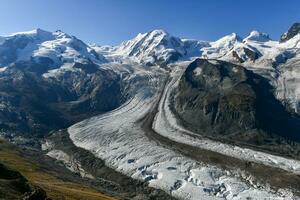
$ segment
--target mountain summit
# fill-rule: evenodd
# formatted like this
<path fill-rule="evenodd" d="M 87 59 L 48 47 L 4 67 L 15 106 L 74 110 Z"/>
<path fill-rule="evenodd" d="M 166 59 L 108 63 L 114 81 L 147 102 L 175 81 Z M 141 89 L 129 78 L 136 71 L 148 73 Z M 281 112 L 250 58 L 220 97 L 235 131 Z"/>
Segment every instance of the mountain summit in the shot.
<path fill-rule="evenodd" d="M 263 33 L 259 32 L 255 30 L 251 32 L 244 40 L 244 41 L 253 40 L 251 41 L 265 42 L 270 40 L 269 35 L 265 33 Z"/>
<path fill-rule="evenodd" d="M 184 44 L 181 39 L 170 35 L 170 34 L 163 30 L 155 30 L 145 33 L 139 34 L 134 38 L 123 43 L 117 48 L 116 52 L 119 54 L 128 56 L 141 61 L 144 63 L 148 64 L 161 63 L 165 62 L 167 63 L 176 60 L 180 57 L 184 56 L 187 53 L 184 47 Z"/>
<path fill-rule="evenodd" d="M 14 62 L 27 61 L 32 59 L 38 62 L 46 62 L 51 65 L 56 66 L 62 65 L 62 64 L 67 62 L 71 63 L 75 62 L 84 61 L 104 62 L 106 60 L 102 57 L 86 44 L 74 36 L 71 36 L 61 31 L 50 32 L 40 29 L 36 29 L 31 31 L 14 33 L 8 36 L 4 36 L 0 41 L 0 65 L 3 66 L 8 65 Z"/>

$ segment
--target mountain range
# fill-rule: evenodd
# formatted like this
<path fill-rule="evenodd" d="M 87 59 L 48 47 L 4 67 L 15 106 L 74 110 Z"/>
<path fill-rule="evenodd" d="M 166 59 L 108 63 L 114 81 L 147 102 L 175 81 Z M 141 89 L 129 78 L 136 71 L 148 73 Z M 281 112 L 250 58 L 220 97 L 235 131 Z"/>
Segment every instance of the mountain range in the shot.
<path fill-rule="evenodd" d="M 50 32 L 40 29 L 0 37 L 0 135 L 20 147 L 37 151 L 42 155 L 46 155 L 83 179 L 93 180 L 92 185 L 101 186 L 108 194 L 123 199 L 166 199 L 170 198 L 187 199 L 233 199 L 298 199 L 300 194 L 300 112 L 300 24 L 296 23 L 278 40 L 271 39 L 268 34 L 253 30 L 245 39 L 234 33 L 225 36 L 215 41 L 206 41 L 178 38 L 163 30 L 155 30 L 141 34 L 116 46 L 87 44 L 75 37 L 60 31 Z M 127 182 L 134 184 L 128 190 L 124 189 Z M 111 178 L 106 173 L 115 174 Z M 108 184 L 118 185 L 118 189 Z M 123 174 L 118 179 L 118 173 Z"/>

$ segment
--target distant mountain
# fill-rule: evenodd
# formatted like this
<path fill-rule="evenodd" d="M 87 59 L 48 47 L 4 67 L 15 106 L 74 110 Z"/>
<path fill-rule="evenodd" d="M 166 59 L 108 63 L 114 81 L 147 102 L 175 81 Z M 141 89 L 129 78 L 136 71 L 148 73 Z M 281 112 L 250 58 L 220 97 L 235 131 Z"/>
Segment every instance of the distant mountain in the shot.
<path fill-rule="evenodd" d="M 166 32 L 162 30 L 155 30 L 150 32 L 142 34 L 137 35 L 134 39 L 124 42 L 116 49 L 116 53 L 119 54 L 128 56 L 143 62 L 143 63 L 150 64 L 166 62 L 175 61 L 181 57 L 187 54 L 187 52 L 182 41 L 178 38 L 172 36 Z"/>
<path fill-rule="evenodd" d="M 6 37 L 3 37 L 2 43 L 0 47 L 0 65 L 7 65 L 14 62 L 21 61 L 25 61 L 32 60 L 39 63 L 47 64 L 52 67 L 56 67 L 62 63 L 83 62 L 81 61 L 105 62 L 104 57 L 98 54 L 91 48 L 80 40 L 73 36 L 71 36 L 60 31 L 53 32 L 53 33 L 39 29 L 27 32 L 16 33 Z"/>
<path fill-rule="evenodd" d="M 1 107 L 0 112 L 0 125 L 1 129 L 6 129 L 17 132 L 33 133 L 38 135 L 42 135 L 53 129 L 69 125 L 94 113 L 107 111 L 118 106 L 121 98 L 109 99 L 120 95 L 119 75 L 115 73 L 111 70 L 103 69 L 98 64 L 105 63 L 106 59 L 80 40 L 75 37 L 59 31 L 51 33 L 40 29 L 33 30 L 33 31 L 17 33 L 3 37 L 0 46 L 0 89 L 1 93 L 0 102 Z M 99 95 L 107 96 L 108 98 L 99 98 Z"/>
<path fill-rule="evenodd" d="M 187 39 L 182 39 L 173 36 L 163 30 L 154 30 L 146 33 L 140 33 L 134 38 L 130 40 L 126 41 L 115 47 L 110 47 L 106 46 L 102 47 L 93 46 L 97 52 L 101 53 L 120 57 L 124 59 L 131 59 L 138 63 L 142 63 L 148 65 L 164 65 L 182 59 L 187 59 L 191 57 L 200 55 L 200 49 L 205 46 L 209 46 L 209 42 Z"/>
<path fill-rule="evenodd" d="M 3 128 L 12 127 L 28 131 L 33 128 L 38 132 L 41 126 L 45 128 L 43 124 L 48 122 L 52 115 L 54 121 L 58 119 L 57 127 L 63 126 L 71 120 L 69 113 L 78 113 L 101 112 L 114 108 L 127 98 L 120 93 L 127 94 L 121 89 L 120 69 L 109 67 L 101 67 L 111 62 L 126 63 L 130 61 L 144 65 L 159 65 L 164 67 L 179 60 L 188 60 L 198 57 L 210 59 L 217 59 L 242 65 L 248 69 L 255 68 L 257 73 L 268 77 L 275 86 L 278 98 L 287 104 L 297 112 L 300 99 L 297 88 L 299 83 L 297 73 L 291 72 L 299 70 L 293 63 L 298 62 L 300 34 L 295 35 L 297 26 L 295 24 L 290 28 L 288 36 L 292 32 L 294 36 L 285 42 L 272 41 L 267 34 L 253 31 L 244 39 L 233 33 L 213 42 L 208 42 L 175 37 L 162 30 L 154 30 L 143 34 L 139 34 L 134 38 L 114 47 L 108 46 L 89 45 L 76 38 L 61 31 L 50 32 L 38 29 L 32 31 L 16 33 L 1 37 L 0 50 L 0 72 L 1 92 L 6 95 L 1 97 L 2 110 L 0 114 L 3 119 L 1 123 Z M 39 114 L 27 113 L 36 109 L 48 112 L 47 119 L 43 119 Z M 49 102 L 49 106 L 39 105 L 38 100 L 42 96 L 45 102 Z M 107 95 L 118 97 L 107 102 L 102 98 Z M 265 73 L 265 69 L 276 70 L 276 79 L 272 72 Z M 70 117 L 63 116 L 67 121 L 61 119 L 61 110 Z M 28 106 L 19 107 L 24 104 Z M 288 82 L 293 84 L 285 84 Z"/>

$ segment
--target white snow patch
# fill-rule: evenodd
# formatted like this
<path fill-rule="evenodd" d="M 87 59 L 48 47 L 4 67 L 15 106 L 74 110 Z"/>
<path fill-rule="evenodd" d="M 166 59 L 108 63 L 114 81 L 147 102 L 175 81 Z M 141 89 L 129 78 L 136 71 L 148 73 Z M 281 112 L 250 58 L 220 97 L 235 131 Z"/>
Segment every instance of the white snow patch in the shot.
<path fill-rule="evenodd" d="M 8 67 L 0 67 L 0 72 L 4 72 L 7 68 Z"/>
<path fill-rule="evenodd" d="M 202 71 L 202 68 L 198 67 L 194 69 L 194 74 L 197 76 L 201 75 Z"/>

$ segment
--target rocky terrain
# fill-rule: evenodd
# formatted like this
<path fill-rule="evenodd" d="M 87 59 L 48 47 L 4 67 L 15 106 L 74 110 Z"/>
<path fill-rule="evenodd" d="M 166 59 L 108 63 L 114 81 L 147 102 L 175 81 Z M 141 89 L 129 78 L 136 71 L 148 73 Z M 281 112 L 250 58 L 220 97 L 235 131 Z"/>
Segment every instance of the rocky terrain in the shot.
<path fill-rule="evenodd" d="M 259 76 L 243 67 L 223 61 L 209 60 L 205 60 L 197 59 L 189 65 L 181 78 L 178 89 L 179 90 L 174 92 L 174 109 L 180 119 L 185 127 L 198 133 L 214 139 L 218 138 L 222 140 L 237 144 L 239 143 L 251 146 L 269 146 L 273 152 L 275 149 L 274 144 L 280 145 L 289 143 L 282 138 L 299 142 L 300 119 L 297 114 L 288 111 L 280 101 L 276 99 L 273 93 L 274 89 L 265 77 Z M 296 152 L 299 147 L 295 145 L 291 147 Z M 277 151 L 281 152 L 284 151 L 282 145 Z"/>

